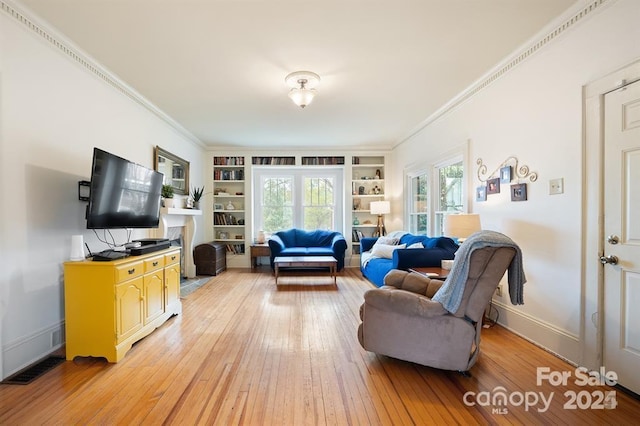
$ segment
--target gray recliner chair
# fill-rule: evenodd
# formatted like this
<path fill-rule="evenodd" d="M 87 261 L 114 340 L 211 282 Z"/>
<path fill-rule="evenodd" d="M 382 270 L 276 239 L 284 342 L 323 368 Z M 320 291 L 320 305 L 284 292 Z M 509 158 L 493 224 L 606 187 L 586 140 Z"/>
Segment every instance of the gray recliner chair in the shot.
<path fill-rule="evenodd" d="M 481 231 L 466 240 L 458 252 L 448 280 L 456 273 L 460 283 L 456 300 L 450 303 L 451 283 L 430 279 L 420 274 L 397 270 L 392 270 L 385 278 L 385 286 L 367 291 L 364 296 L 364 302 L 360 309 L 361 323 L 358 330 L 358 338 L 363 348 L 368 351 L 440 369 L 459 371 L 465 373 L 475 364 L 480 350 L 480 337 L 484 312 L 505 271 L 509 270 L 509 290 L 512 303 L 522 304 L 522 286 L 525 281 L 519 248 L 507 236 L 491 231 Z M 466 243 L 475 244 L 480 248 L 464 250 Z M 494 244 L 486 245 L 487 234 Z M 452 312 L 446 309 L 443 305 L 449 306 Z M 451 309 L 452 305 L 458 305 L 457 309 Z"/>

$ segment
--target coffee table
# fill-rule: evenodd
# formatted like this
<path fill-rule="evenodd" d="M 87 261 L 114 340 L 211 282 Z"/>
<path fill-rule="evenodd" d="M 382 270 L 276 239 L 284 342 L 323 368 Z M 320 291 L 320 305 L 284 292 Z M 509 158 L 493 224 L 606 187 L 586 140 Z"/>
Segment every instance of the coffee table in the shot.
<path fill-rule="evenodd" d="M 328 268 L 330 276 L 333 277 L 334 285 L 336 284 L 337 260 L 332 256 L 279 256 L 274 258 L 275 278 L 275 283 L 278 284 L 279 273 L 281 268 L 298 268 L 302 269 L 321 268 Z"/>

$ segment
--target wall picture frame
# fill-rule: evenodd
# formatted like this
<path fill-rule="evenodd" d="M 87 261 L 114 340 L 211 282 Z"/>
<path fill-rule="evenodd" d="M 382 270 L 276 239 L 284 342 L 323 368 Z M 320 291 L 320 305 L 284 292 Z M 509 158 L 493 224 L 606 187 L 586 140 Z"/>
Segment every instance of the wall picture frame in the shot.
<path fill-rule="evenodd" d="M 488 200 L 487 199 L 487 197 L 486 186 L 482 185 L 476 188 L 476 201 L 480 202 Z"/>
<path fill-rule="evenodd" d="M 486 193 L 489 194 L 495 194 L 500 193 L 500 178 L 493 178 L 487 180 L 487 186 Z"/>
<path fill-rule="evenodd" d="M 515 184 L 511 185 L 511 201 L 526 201 L 527 199 L 527 184 L 525 183 L 518 183 L 520 184 Z"/>
<path fill-rule="evenodd" d="M 508 165 L 501 168 L 500 169 L 500 182 L 506 184 L 507 184 L 511 182 L 512 170 L 512 166 Z"/>

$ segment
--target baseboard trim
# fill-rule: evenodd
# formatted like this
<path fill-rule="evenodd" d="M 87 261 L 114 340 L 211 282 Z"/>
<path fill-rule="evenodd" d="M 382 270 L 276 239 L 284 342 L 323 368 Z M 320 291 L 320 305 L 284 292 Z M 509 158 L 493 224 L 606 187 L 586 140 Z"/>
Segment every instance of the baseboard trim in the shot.
<path fill-rule="evenodd" d="M 580 365 L 580 353 L 581 353 L 579 337 L 532 316 L 514 309 L 510 306 L 494 300 L 493 307 L 498 310 L 499 314 L 498 324 L 531 343 L 575 366 Z"/>
<path fill-rule="evenodd" d="M 2 357 L 4 365 L 2 371 L 3 375 L 2 380 L 40 360 L 63 346 L 65 340 L 64 329 L 64 320 L 58 323 L 37 331 L 7 344 L 3 351 Z"/>

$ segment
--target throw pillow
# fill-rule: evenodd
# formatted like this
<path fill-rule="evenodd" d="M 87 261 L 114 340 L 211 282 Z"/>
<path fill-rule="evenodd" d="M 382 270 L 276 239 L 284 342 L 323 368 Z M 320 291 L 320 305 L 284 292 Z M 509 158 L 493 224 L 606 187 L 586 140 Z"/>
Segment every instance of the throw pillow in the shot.
<path fill-rule="evenodd" d="M 400 239 L 399 238 L 391 237 L 379 237 L 376 241 L 375 245 L 376 244 L 391 245 L 395 245 L 399 244 Z"/>
<path fill-rule="evenodd" d="M 382 258 L 391 259 L 393 255 L 393 251 L 397 249 L 402 249 L 407 246 L 404 244 L 400 245 L 376 244 L 372 247 L 372 256 Z"/>

